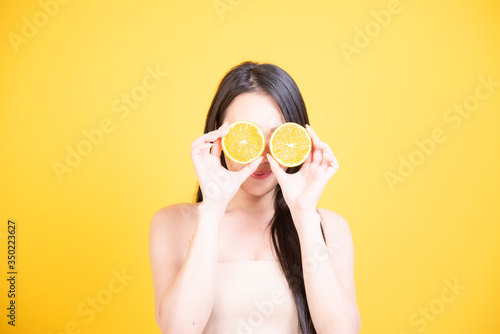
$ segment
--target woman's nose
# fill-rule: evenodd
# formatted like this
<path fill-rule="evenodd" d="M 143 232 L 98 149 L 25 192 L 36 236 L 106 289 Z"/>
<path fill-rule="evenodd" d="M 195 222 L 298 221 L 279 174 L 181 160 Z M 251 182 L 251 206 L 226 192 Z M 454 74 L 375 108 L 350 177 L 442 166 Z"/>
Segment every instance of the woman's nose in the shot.
<path fill-rule="evenodd" d="M 264 157 L 263 161 L 267 161 L 267 157 L 266 154 L 270 153 L 269 142 L 269 140 L 266 140 L 266 144 L 265 146 L 262 154 Z"/>
<path fill-rule="evenodd" d="M 260 163 L 268 162 L 267 155 L 266 155 L 267 153 L 265 149 L 262 154 L 263 158 L 262 162 Z"/>

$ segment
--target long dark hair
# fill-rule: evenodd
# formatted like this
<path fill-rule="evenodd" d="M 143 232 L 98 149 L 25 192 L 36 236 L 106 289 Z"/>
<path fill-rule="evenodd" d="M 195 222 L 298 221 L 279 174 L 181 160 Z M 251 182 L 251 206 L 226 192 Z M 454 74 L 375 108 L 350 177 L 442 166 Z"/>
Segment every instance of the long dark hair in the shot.
<path fill-rule="evenodd" d="M 294 122 L 304 126 L 309 123 L 306 107 L 301 94 L 295 82 L 288 73 L 274 64 L 246 61 L 230 69 L 220 82 L 208 112 L 205 124 L 204 133 L 212 131 L 221 126 L 227 109 L 234 98 L 240 94 L 248 92 L 257 92 L 264 93 L 272 97 L 279 107 L 286 122 Z M 271 227 L 271 235 L 274 249 L 278 257 L 281 269 L 286 278 L 295 301 L 298 317 L 298 326 L 303 334 L 316 334 L 307 303 L 304 282 L 300 245 L 297 231 L 293 223 L 290 211 L 278 183 L 275 189 L 274 196 L 274 205 L 275 213 L 270 223 Z M 198 184 L 195 203 L 203 201 L 203 195 Z M 289 173 L 295 173 L 300 170 L 300 166 L 290 167 L 285 171 Z M 221 164 L 227 169 L 223 152 L 221 156 Z"/>

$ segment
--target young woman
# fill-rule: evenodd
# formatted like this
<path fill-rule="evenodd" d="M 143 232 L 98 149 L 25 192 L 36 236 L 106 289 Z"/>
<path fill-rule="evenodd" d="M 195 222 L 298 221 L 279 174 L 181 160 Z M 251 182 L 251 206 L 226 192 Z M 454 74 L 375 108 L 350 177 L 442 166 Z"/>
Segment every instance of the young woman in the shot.
<path fill-rule="evenodd" d="M 199 185 L 195 202 L 170 205 L 158 210 L 152 218 L 149 237 L 149 248 L 154 288 L 156 321 L 162 333 L 207 333 L 214 334 L 237 333 L 331 333 L 346 334 L 359 333 L 360 321 L 355 292 L 354 277 L 354 254 L 351 232 L 348 224 L 343 217 L 327 209 L 316 207 L 325 185 L 338 169 L 337 161 L 327 143 L 322 142 L 310 126 L 303 98 L 294 80 L 283 70 L 276 65 L 245 62 L 232 68 L 221 81 L 207 115 L 204 133 L 191 143 L 191 156 Z M 283 122 L 294 122 L 305 126 L 312 139 L 311 153 L 301 166 L 287 168 L 279 165 L 269 153 L 268 143 L 273 131 Z M 266 149 L 258 159 L 247 165 L 241 165 L 225 158 L 221 148 L 221 138 L 227 134 L 227 125 L 239 120 L 248 120 L 260 127 L 266 138 Z"/>

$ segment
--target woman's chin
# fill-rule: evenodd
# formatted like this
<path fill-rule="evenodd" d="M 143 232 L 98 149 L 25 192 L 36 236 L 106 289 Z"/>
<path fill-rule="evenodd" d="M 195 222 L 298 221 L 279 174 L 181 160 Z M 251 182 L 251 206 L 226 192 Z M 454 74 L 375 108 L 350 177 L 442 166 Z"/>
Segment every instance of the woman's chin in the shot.
<path fill-rule="evenodd" d="M 250 176 L 242 185 L 241 188 L 246 192 L 251 195 L 256 196 L 263 196 L 274 190 L 277 184 L 277 180 L 271 175 L 265 179 L 255 179 Z"/>

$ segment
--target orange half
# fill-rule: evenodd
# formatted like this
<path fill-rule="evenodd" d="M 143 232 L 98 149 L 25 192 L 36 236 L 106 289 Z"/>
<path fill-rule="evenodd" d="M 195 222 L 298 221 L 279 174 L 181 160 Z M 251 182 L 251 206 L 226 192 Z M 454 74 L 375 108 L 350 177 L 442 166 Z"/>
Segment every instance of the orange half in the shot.
<path fill-rule="evenodd" d="M 221 143 L 224 154 L 231 160 L 240 164 L 246 164 L 255 160 L 263 153 L 265 146 L 265 138 L 259 127 L 253 123 L 248 121 L 237 121 L 228 126 L 229 133 L 223 137 Z"/>
<path fill-rule="evenodd" d="M 290 167 L 298 166 L 304 162 L 310 153 L 312 144 L 310 136 L 306 129 L 302 126 L 293 122 L 287 122 L 278 127 L 274 132 L 270 140 L 270 152 L 274 159 L 283 166 Z"/>

